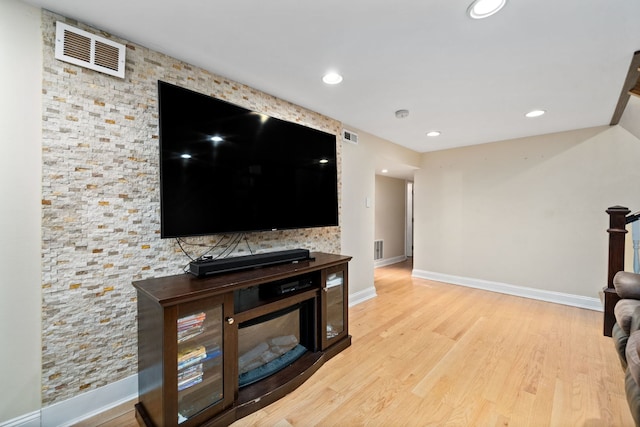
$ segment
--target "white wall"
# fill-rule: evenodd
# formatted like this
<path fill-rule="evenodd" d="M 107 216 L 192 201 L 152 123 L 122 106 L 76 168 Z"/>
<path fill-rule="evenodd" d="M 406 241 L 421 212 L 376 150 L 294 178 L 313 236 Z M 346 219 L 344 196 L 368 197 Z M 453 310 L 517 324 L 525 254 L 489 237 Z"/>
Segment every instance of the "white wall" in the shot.
<path fill-rule="evenodd" d="M 359 145 L 343 142 L 342 163 L 342 208 L 341 245 L 342 253 L 353 257 L 349 267 L 349 287 L 350 299 L 358 298 L 353 296 L 371 289 L 374 283 L 373 274 L 373 249 L 374 211 L 373 207 L 375 192 L 375 168 L 372 151 L 368 150 L 366 141 L 362 141 Z"/>
<path fill-rule="evenodd" d="M 415 239 L 414 269 L 431 272 L 596 298 L 600 290 L 606 286 L 608 207 L 619 204 L 640 210 L 640 166 L 640 140 L 620 126 L 593 128 L 423 154 L 422 170 L 415 175 Z"/>
<path fill-rule="evenodd" d="M 14 0 L 0 0 L 0 79 L 2 98 L 0 105 L 0 232 L 0 340 L 0 422 L 40 410 L 41 301 L 40 260 L 41 128 L 42 48 L 40 26 L 40 10 Z"/>
<path fill-rule="evenodd" d="M 416 175 L 416 252 L 414 262 L 422 269 L 469 276 L 592 296 L 605 284 L 607 207 L 614 204 L 626 205 L 634 210 L 640 209 L 640 192 L 636 191 L 639 169 L 634 163 L 639 157 L 638 125 L 640 117 L 626 113 L 619 127 L 579 131 L 434 153 L 424 154 L 424 170 Z M 0 79 L 3 97 L 0 103 L 0 226 L 0 343 L 0 423 L 39 410 L 41 394 L 41 328 L 40 231 L 42 42 L 40 28 L 40 10 L 14 0 L 0 0 Z M 417 154 L 358 130 L 360 145 L 343 144 L 343 194 L 342 252 L 355 257 L 350 267 L 351 295 L 373 287 L 372 242 L 374 238 L 375 174 L 376 157 L 396 158 L 404 164 L 413 164 Z M 638 111 L 638 102 L 631 99 L 631 111 Z M 548 229 L 560 230 L 557 235 L 549 235 Z"/>
<path fill-rule="evenodd" d="M 414 169 L 418 168 L 420 160 L 420 154 L 352 127 L 347 127 L 359 135 L 359 143 L 355 145 L 347 142 L 343 142 L 342 196 L 343 210 L 342 235 L 341 245 L 343 253 L 354 257 L 350 265 L 350 301 L 359 300 L 361 293 L 374 290 L 374 277 L 373 246 L 375 227 L 375 211 L 376 197 L 375 178 L 376 168 L 383 158 L 385 164 L 396 164 Z"/>
<path fill-rule="evenodd" d="M 0 58 L 4 66 L 0 68 L 3 98 L 1 114 L 0 139 L 3 151 L 0 157 L 0 179 L 1 185 L 0 221 L 2 225 L 0 240 L 2 282 L 0 286 L 0 339 L 4 346 L 0 354 L 0 423 L 39 411 L 41 404 L 41 234 L 42 100 L 42 56 L 41 11 L 16 0 L 0 0 Z M 343 179 L 342 189 L 343 195 L 342 252 L 354 256 L 350 271 L 351 295 L 360 298 L 373 288 L 373 266 L 372 245 L 374 229 L 375 170 L 376 156 L 382 152 L 386 158 L 397 158 L 405 165 L 410 158 L 416 168 L 419 155 L 375 137 L 362 133 L 361 145 L 345 144 Z"/>
<path fill-rule="evenodd" d="M 375 192 L 376 196 L 375 211 L 375 240 L 383 240 L 384 252 L 383 259 L 388 260 L 406 256 L 405 249 L 406 193 L 406 180 L 378 175 L 375 178 Z"/>

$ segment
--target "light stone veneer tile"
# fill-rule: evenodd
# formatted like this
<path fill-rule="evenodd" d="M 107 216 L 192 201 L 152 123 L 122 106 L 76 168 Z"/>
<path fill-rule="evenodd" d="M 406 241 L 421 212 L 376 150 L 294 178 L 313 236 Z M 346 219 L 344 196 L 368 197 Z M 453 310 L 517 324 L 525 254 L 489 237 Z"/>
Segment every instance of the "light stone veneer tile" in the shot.
<path fill-rule="evenodd" d="M 59 20 L 87 31 L 110 37 L 75 21 L 43 11 L 43 101 L 42 256 L 42 403 L 46 406 L 135 374 L 137 369 L 136 296 L 131 281 L 180 273 L 188 262 L 174 240 L 160 240 L 158 146 L 157 79 L 170 82 L 284 119 L 339 135 L 342 123 L 137 45 L 112 37 L 115 41 L 127 44 L 126 79 L 118 79 L 54 59 L 55 22 Z M 253 251 L 299 248 L 335 253 L 340 253 L 340 227 L 246 234 Z M 195 256 L 204 249 L 195 245 L 213 245 L 226 235 L 185 239 Z M 240 255 L 248 253 L 248 247 L 240 243 L 235 252 Z M 337 144 L 340 171 L 341 144 Z"/>

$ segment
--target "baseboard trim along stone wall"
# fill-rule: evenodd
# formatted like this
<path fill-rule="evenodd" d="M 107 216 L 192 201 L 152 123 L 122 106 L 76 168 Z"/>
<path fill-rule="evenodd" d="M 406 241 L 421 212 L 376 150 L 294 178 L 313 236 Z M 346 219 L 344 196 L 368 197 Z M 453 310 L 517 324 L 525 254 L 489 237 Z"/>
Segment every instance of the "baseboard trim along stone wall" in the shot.
<path fill-rule="evenodd" d="M 138 395 L 138 379 L 136 374 L 115 382 L 43 408 L 39 411 L 24 415 L 0 424 L 0 427 L 64 427 L 71 426 L 92 417 L 132 400 L 137 399 Z M 374 285 L 359 292 L 349 295 L 349 308 L 354 306 L 377 296 Z"/>
<path fill-rule="evenodd" d="M 24 415 L 4 423 L 0 424 L 0 427 L 62 427 L 69 426 L 137 398 L 138 393 L 137 384 L 137 375 L 133 375 L 121 380 L 76 396 L 46 407 L 40 411 Z M 412 277 L 419 278 L 490 291 L 582 308 L 598 311 L 603 311 L 600 299 L 524 287 L 496 282 L 457 276 L 421 270 L 412 270 Z M 360 291 L 349 295 L 349 308 L 373 298 L 377 297 L 376 288 L 372 286 Z"/>
<path fill-rule="evenodd" d="M 0 427 L 65 427 L 70 426 L 109 410 L 129 401 L 132 401 L 138 397 L 138 383 L 137 374 L 76 396 L 55 404 L 45 407 L 38 411 L 15 418 L 4 423 L 0 423 Z M 135 409 L 132 404 L 131 410 Z"/>
<path fill-rule="evenodd" d="M 73 397 L 55 404 L 42 408 L 41 413 L 41 426 L 46 427 L 50 426 L 63 427 L 70 426 L 99 414 L 124 403 L 138 398 L 138 381 L 137 374 L 125 378 L 107 385 Z M 131 410 L 134 409 L 132 405 Z"/>

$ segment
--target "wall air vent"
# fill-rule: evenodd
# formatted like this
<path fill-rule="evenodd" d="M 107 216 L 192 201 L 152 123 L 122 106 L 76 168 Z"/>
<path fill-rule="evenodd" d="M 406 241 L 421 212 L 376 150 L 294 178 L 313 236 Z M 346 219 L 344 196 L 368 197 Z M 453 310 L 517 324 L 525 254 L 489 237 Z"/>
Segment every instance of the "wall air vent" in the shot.
<path fill-rule="evenodd" d="M 117 43 L 107 39 L 73 27 L 58 21 L 56 24 L 56 33 L 55 56 L 56 59 L 67 62 L 124 79 L 125 69 L 125 45 Z"/>
<path fill-rule="evenodd" d="M 351 131 L 345 129 L 342 130 L 343 141 L 349 142 L 354 144 L 358 144 L 358 135 L 355 133 Z"/>
<path fill-rule="evenodd" d="M 379 260 L 383 259 L 384 255 L 383 250 L 383 240 L 375 240 L 374 243 L 374 260 Z"/>

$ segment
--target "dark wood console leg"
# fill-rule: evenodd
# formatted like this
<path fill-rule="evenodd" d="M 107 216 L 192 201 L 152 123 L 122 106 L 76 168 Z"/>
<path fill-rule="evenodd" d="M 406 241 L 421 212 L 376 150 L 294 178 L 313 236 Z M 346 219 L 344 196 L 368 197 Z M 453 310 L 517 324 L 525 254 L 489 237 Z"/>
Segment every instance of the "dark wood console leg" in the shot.
<path fill-rule="evenodd" d="M 154 427 L 154 425 L 152 421 L 148 415 L 144 407 L 141 403 L 137 403 L 136 405 L 135 403 L 135 415 L 139 425 L 147 427 Z"/>

